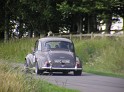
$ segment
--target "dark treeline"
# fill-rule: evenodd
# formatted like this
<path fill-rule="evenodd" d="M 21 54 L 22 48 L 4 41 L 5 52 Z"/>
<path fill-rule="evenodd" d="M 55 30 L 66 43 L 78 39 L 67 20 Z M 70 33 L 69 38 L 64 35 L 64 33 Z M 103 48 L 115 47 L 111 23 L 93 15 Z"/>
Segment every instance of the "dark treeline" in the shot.
<path fill-rule="evenodd" d="M 13 35 L 18 35 L 19 39 L 20 38 L 25 34 L 28 33 L 28 37 L 32 37 L 32 35 L 37 36 L 39 36 L 39 34 L 45 34 L 49 31 L 51 31 L 55 33 L 59 33 L 59 29 L 64 28 L 64 27 L 71 32 L 80 33 L 84 33 L 99 32 L 98 27 L 96 26 L 100 25 L 100 21 L 103 20 L 103 23 L 106 23 L 106 32 L 110 33 L 110 29 L 112 21 L 112 16 L 118 16 L 124 18 L 124 13 L 123 15 L 124 7 L 124 0 L 1 0 L 0 3 L 0 39 L 9 40 L 9 38 L 13 37 Z M 13 33 L 12 29 L 16 29 L 15 33 Z"/>

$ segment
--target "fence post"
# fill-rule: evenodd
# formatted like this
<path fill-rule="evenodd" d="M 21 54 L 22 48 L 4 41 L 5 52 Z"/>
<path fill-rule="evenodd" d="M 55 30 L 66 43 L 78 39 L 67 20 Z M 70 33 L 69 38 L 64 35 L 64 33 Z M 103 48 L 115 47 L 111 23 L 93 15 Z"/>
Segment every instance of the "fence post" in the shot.
<path fill-rule="evenodd" d="M 62 37 L 62 34 L 60 32 L 60 37 Z"/>
<path fill-rule="evenodd" d="M 91 39 L 93 39 L 94 35 L 92 31 L 91 34 Z"/>
<path fill-rule="evenodd" d="M 105 34 L 102 34 L 102 38 L 105 38 Z"/>
<path fill-rule="evenodd" d="M 51 35 L 54 37 L 55 35 L 56 34 Z"/>
<path fill-rule="evenodd" d="M 82 40 L 82 33 L 80 33 L 80 40 Z"/>

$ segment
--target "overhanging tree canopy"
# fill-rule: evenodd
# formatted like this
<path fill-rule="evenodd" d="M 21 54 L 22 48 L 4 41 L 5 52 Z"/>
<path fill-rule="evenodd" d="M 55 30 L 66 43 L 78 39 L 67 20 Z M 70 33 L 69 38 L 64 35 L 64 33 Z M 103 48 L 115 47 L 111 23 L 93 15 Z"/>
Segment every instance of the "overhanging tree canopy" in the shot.
<path fill-rule="evenodd" d="M 0 9 L 0 20 L 1 18 L 0 27 L 0 38 L 5 38 L 5 40 L 8 40 L 11 35 L 13 27 L 15 22 L 11 22 L 13 21 L 17 21 L 19 24 L 18 29 L 20 34 L 19 35 L 20 39 L 26 30 L 30 35 L 31 38 L 33 32 L 36 34 L 47 33 L 48 31 L 59 32 L 59 28 L 61 27 L 65 27 L 69 29 L 71 33 L 72 32 L 78 32 L 80 33 L 85 32 L 83 33 L 97 32 L 97 26 L 99 21 L 102 20 L 107 23 L 107 32 L 111 31 L 110 30 L 111 23 L 112 19 L 112 16 L 120 16 L 124 18 L 124 13 L 123 15 L 124 7 L 123 9 L 124 3 L 124 1 L 122 0 L 76 0 L 5 0 L 3 1 L 4 0 L 0 1 L 1 4 Z"/>

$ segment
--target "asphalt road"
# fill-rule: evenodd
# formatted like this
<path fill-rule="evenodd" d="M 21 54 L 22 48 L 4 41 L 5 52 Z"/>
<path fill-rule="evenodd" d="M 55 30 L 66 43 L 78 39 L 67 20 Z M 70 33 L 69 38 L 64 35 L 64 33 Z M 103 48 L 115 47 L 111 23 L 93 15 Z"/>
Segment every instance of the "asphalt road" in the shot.
<path fill-rule="evenodd" d="M 49 74 L 41 75 L 32 75 L 36 78 L 43 80 L 45 80 L 53 84 L 64 87 L 72 89 L 80 90 L 78 91 L 83 92 L 124 92 L 124 79 L 111 77 L 97 75 L 83 72 L 82 75 L 83 76 L 75 76 L 71 73 L 67 75 L 63 75 L 59 73 L 54 74 L 50 75 Z M 15 64 L 13 65 L 17 67 L 18 66 L 22 68 L 23 66 L 23 64 Z"/>
<path fill-rule="evenodd" d="M 82 76 L 74 76 L 71 74 L 65 76 L 65 75 L 60 74 L 46 75 L 48 74 L 44 75 L 39 75 L 35 77 L 42 79 L 43 80 L 45 80 L 53 84 L 68 88 L 80 90 L 78 91 L 83 92 L 124 92 L 124 79 L 118 78 L 109 77 L 96 75 L 94 74 L 84 73 L 83 71 Z"/>

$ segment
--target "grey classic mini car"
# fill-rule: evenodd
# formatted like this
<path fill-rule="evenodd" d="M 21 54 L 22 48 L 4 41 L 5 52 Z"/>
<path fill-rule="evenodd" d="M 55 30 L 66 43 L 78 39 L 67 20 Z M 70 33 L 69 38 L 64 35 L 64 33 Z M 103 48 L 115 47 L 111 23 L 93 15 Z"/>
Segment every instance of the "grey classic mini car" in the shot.
<path fill-rule="evenodd" d="M 79 58 L 76 56 L 73 42 L 70 40 L 66 38 L 52 37 L 47 37 L 39 39 L 38 39 L 35 44 L 35 46 L 33 52 L 29 54 L 25 57 L 25 69 L 28 69 L 33 68 L 36 74 L 43 74 L 45 72 L 62 72 L 63 74 L 67 74 L 71 71 L 73 71 L 74 75 L 81 75 L 82 73 L 82 64 Z"/>

